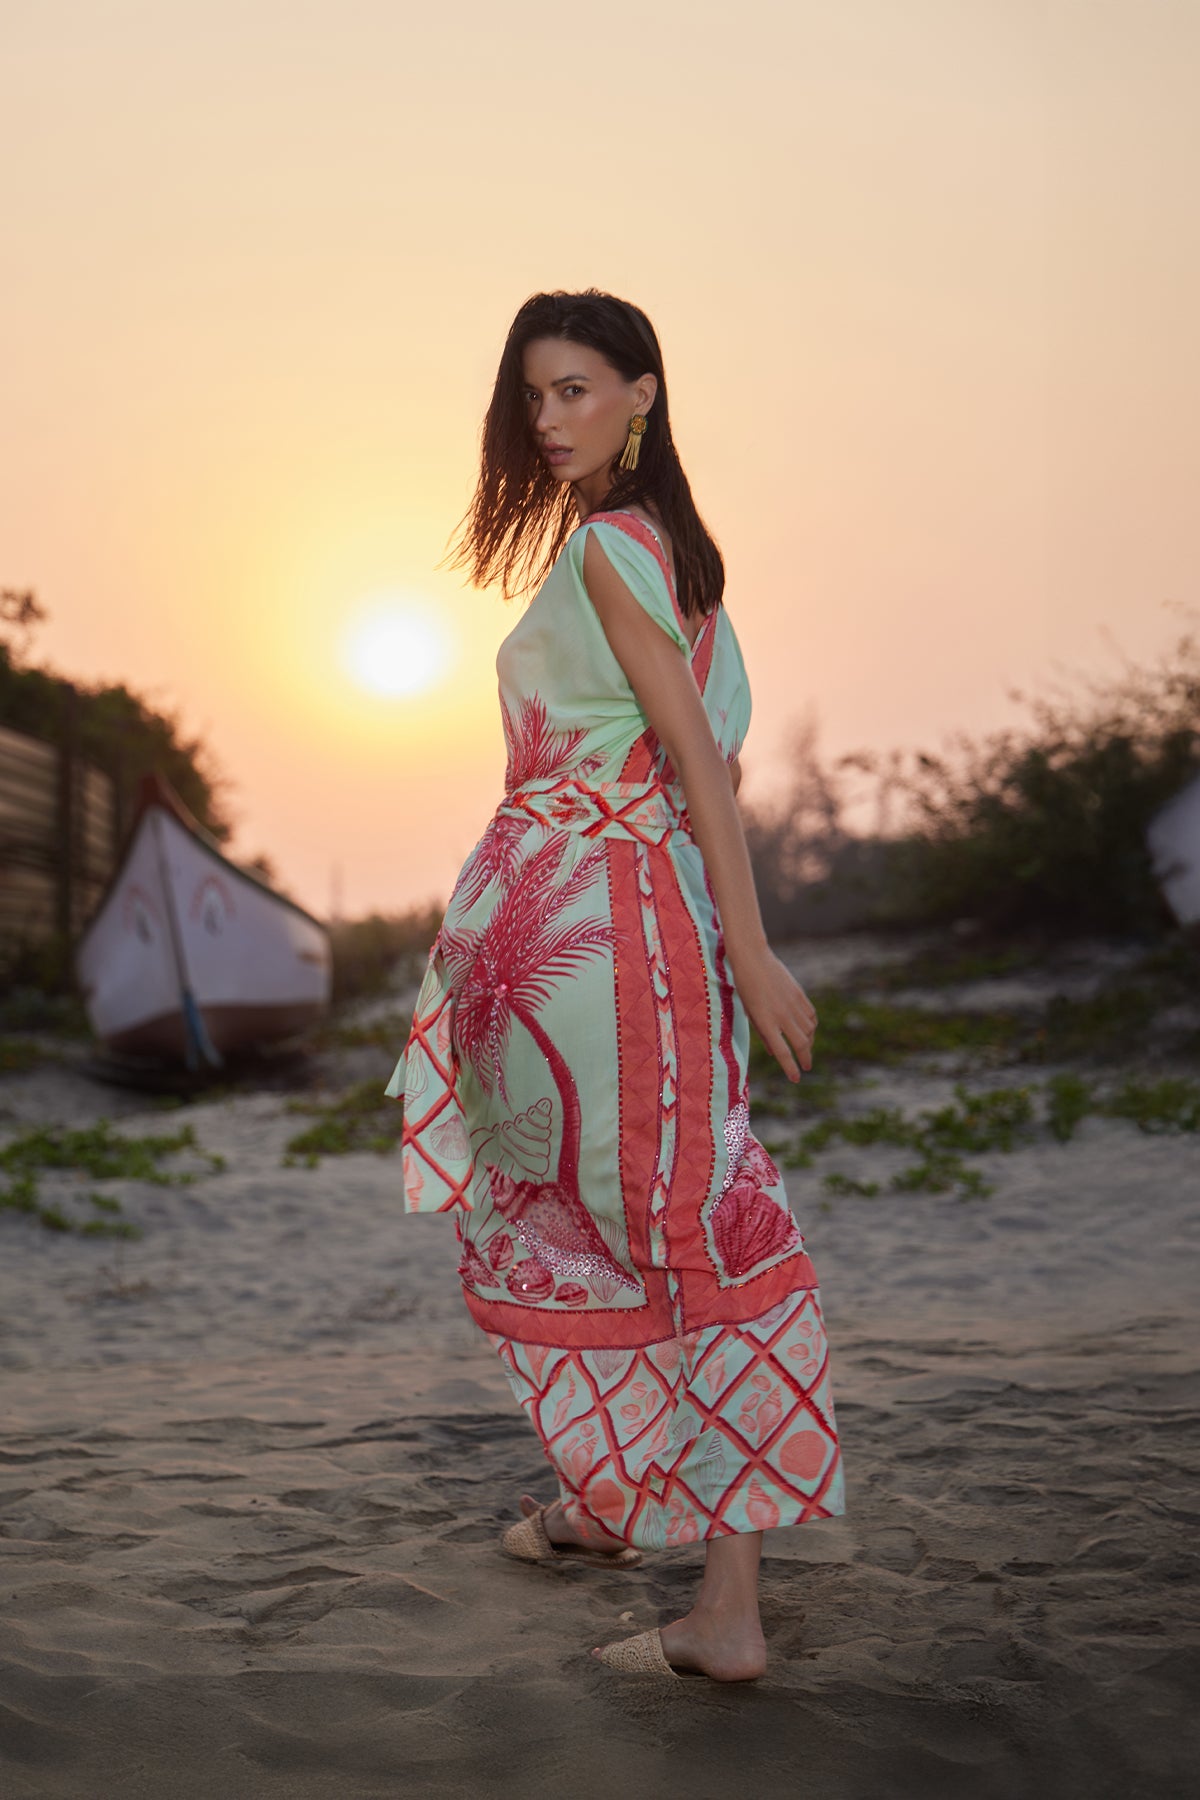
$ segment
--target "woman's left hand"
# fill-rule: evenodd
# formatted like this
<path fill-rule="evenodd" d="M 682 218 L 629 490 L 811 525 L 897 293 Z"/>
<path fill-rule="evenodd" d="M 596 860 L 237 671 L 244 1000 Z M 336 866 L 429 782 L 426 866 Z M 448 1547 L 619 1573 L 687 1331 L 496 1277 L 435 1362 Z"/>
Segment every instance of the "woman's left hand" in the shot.
<path fill-rule="evenodd" d="M 812 1047 L 818 1023 L 816 1011 L 804 990 L 774 953 L 764 947 L 749 956 L 741 956 L 732 967 L 734 981 L 747 1013 L 766 1046 L 776 1058 L 789 1080 L 799 1082 L 801 1069 L 810 1072 L 812 1065 Z"/>

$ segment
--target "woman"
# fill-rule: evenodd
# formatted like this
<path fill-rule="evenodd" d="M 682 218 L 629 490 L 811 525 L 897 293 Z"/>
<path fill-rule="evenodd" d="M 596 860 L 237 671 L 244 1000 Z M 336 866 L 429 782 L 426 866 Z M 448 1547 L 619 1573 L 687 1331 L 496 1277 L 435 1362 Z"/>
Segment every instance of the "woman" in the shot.
<path fill-rule="evenodd" d="M 722 603 L 722 558 L 698 515 L 672 440 L 661 352 L 649 320 L 632 304 L 592 290 L 534 296 L 520 310 L 508 336 L 485 425 L 480 480 L 457 550 L 477 584 L 538 590 L 497 656 L 508 763 L 505 797 L 459 876 L 422 985 L 409 1042 L 386 1091 L 404 1098 L 403 1170 L 407 1209 L 455 1213 L 466 1304 L 495 1347 L 557 1474 L 561 1498 L 545 1507 L 527 1495 L 501 1546 L 530 1562 L 571 1556 L 617 1568 L 637 1565 L 643 1549 L 706 1541 L 705 1578 L 686 1618 L 595 1653 L 613 1667 L 750 1680 L 766 1667 L 756 1593 L 762 1529 L 841 1513 L 842 1481 L 817 1283 L 775 1165 L 748 1129 L 749 1017 L 792 1081 L 810 1067 L 816 1016 L 807 996 L 767 947 L 734 795 L 750 700 L 739 648 Z"/>

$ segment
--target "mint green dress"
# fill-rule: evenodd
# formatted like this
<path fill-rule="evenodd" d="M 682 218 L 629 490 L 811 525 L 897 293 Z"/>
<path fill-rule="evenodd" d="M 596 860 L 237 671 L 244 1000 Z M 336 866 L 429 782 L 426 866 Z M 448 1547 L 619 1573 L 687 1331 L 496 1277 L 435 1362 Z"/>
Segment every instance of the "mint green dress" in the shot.
<path fill-rule="evenodd" d="M 404 1102 L 403 1183 L 407 1210 L 452 1212 L 461 1244 L 460 1275 L 468 1308 L 494 1345 L 554 1467 L 568 1516 L 586 1532 L 589 1520 L 637 1545 L 659 1546 L 831 1516 L 844 1510 L 842 1475 L 817 1278 L 776 1166 L 749 1129 L 749 1024 L 728 972 L 719 917 L 679 783 L 610 647 L 583 580 L 583 547 L 592 532 L 632 593 L 689 662 L 720 750 L 731 761 L 743 744 L 751 707 L 743 660 L 725 607 L 715 608 L 690 647 L 663 550 L 650 526 L 631 513 L 593 514 L 572 536 L 496 659 L 508 760 L 504 798 L 460 873 L 424 976 L 409 1039 L 386 1091 Z"/>

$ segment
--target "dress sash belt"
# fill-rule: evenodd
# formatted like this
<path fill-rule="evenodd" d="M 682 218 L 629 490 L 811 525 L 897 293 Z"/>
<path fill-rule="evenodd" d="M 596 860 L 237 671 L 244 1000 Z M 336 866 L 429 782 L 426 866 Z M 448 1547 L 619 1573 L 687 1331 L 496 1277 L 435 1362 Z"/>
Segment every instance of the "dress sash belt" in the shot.
<path fill-rule="evenodd" d="M 679 796 L 661 782 L 637 783 L 590 783 L 581 778 L 573 777 L 551 784 L 525 786 L 507 794 L 497 811 L 497 817 L 522 817 L 555 830 L 575 831 L 586 837 L 620 837 L 657 847 L 676 834 L 691 837 L 691 822 Z"/>

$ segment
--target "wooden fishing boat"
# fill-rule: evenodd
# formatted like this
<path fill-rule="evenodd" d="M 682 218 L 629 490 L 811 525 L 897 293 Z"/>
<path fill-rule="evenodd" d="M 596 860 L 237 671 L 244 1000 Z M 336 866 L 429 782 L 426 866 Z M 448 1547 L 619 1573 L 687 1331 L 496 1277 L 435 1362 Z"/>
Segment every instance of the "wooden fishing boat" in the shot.
<path fill-rule="evenodd" d="M 292 1036 L 314 1023 L 330 1004 L 332 964 L 329 932 L 322 922 L 228 859 L 163 777 L 144 776 L 134 819 L 110 883 L 83 931 L 75 953 L 76 970 L 91 1026 L 103 1044 L 117 1055 L 183 1060 L 189 1069 L 221 1066 L 226 1056 Z"/>
<path fill-rule="evenodd" d="M 1200 926 L 1200 776 L 1197 776 L 1179 793 L 1156 813 L 1149 826 L 1147 835 L 1154 871 L 1167 903 L 1182 926 Z"/>

